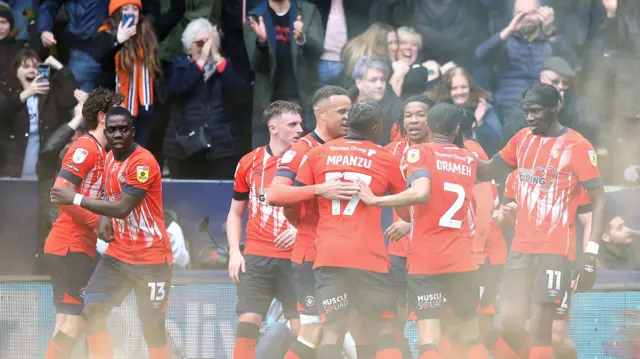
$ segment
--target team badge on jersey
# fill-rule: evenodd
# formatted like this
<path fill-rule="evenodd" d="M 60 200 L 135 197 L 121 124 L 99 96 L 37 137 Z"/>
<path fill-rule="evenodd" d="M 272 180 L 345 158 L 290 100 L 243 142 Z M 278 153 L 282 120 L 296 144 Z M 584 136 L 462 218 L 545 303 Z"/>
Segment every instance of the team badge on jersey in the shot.
<path fill-rule="evenodd" d="M 407 152 L 407 162 L 410 163 L 416 163 L 419 159 L 419 150 L 417 149 L 412 149 Z"/>
<path fill-rule="evenodd" d="M 77 148 L 74 153 L 72 159 L 74 163 L 78 164 L 83 163 L 88 155 L 89 152 L 85 149 L 81 148 Z"/>
<path fill-rule="evenodd" d="M 590 161 L 593 166 L 597 166 L 597 154 L 595 150 L 590 150 L 588 151 L 589 159 Z"/>
<path fill-rule="evenodd" d="M 291 150 L 288 150 L 283 156 L 281 162 L 281 163 L 285 164 L 291 162 L 295 156 L 296 154 L 296 152 Z"/>
<path fill-rule="evenodd" d="M 149 167 L 145 166 L 137 166 L 136 176 L 138 181 L 142 183 L 144 183 L 148 180 L 149 176 Z"/>

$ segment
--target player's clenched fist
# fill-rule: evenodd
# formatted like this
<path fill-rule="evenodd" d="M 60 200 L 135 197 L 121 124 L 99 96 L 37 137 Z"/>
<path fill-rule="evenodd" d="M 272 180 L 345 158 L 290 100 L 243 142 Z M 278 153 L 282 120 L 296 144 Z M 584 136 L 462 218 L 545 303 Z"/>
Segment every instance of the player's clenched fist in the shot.
<path fill-rule="evenodd" d="M 229 269 L 229 276 L 235 284 L 239 284 L 240 280 L 240 270 L 244 273 L 246 272 L 245 265 L 245 260 L 243 256 L 240 252 L 236 250 L 232 250 L 230 255 L 229 264 L 228 271 Z"/>
<path fill-rule="evenodd" d="M 50 189 L 50 197 L 51 203 L 61 205 L 69 205 L 73 204 L 73 201 L 76 194 L 75 190 L 71 188 L 59 188 L 55 187 Z"/>
<path fill-rule="evenodd" d="M 277 248 L 287 248 L 291 247 L 294 243 L 296 238 L 297 232 L 298 231 L 294 228 L 290 228 L 290 229 L 284 231 L 277 236 L 274 242 Z"/>
<path fill-rule="evenodd" d="M 113 241 L 114 232 L 112 223 L 110 218 L 105 216 L 101 216 L 98 227 L 97 232 L 99 238 L 108 243 Z"/>
<path fill-rule="evenodd" d="M 387 228 L 384 234 L 387 239 L 391 241 L 396 242 L 400 240 L 409 234 L 411 229 L 411 224 L 402 220 L 397 221 Z"/>

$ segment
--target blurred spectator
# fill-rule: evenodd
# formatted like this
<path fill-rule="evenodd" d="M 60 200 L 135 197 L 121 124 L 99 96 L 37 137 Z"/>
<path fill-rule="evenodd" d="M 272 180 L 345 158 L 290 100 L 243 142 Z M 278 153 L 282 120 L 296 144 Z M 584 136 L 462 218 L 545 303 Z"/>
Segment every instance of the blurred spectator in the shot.
<path fill-rule="evenodd" d="M 125 97 L 124 105 L 136 118 L 135 125 L 136 129 L 135 141 L 143 146 L 147 146 L 153 124 L 155 108 L 159 105 L 161 84 L 159 50 L 159 41 L 165 38 L 184 13 L 184 0 L 172 0 L 171 9 L 159 16 L 150 19 L 141 14 L 142 4 L 141 0 L 111 0 L 109 4 L 109 16 L 95 37 L 91 53 L 94 59 L 101 64 L 101 75 L 98 81 L 98 86 L 114 89 Z M 130 17 L 128 21 L 124 24 L 123 17 Z"/>
<path fill-rule="evenodd" d="M 398 46 L 398 40 L 395 30 L 391 26 L 381 23 L 374 23 L 363 33 L 356 37 L 350 39 L 342 49 L 340 57 L 343 64 L 343 71 L 345 78 L 335 84 L 347 88 L 352 80 L 352 76 L 355 66 L 359 59 L 365 56 L 376 56 L 382 58 L 389 58 L 391 62 L 396 61 Z"/>
<path fill-rule="evenodd" d="M 469 108 L 476 118 L 472 129 L 473 137 L 483 148 L 490 158 L 498 151 L 503 138 L 502 129 L 502 125 L 495 111 L 490 103 L 490 95 L 487 91 L 482 89 L 474 82 L 469 73 L 460 67 L 456 67 L 443 74 L 442 78 L 436 90 L 436 97 L 439 101 L 450 99 L 452 103 Z"/>
<path fill-rule="evenodd" d="M 326 85 L 329 81 L 337 76 L 342 70 L 343 64 L 340 60 L 341 51 L 348 39 L 346 18 L 343 0 L 331 0 L 324 3 L 330 3 L 329 10 L 325 20 L 325 16 L 323 16 L 323 22 L 325 30 L 324 51 L 320 59 L 318 71 L 322 85 Z"/>
<path fill-rule="evenodd" d="M 315 125 L 311 108 L 312 95 L 320 86 L 318 71 L 318 60 L 324 52 L 324 31 L 320 14 L 315 6 L 303 0 L 263 0 L 248 13 L 248 20 L 244 28 L 244 40 L 250 63 L 255 75 L 253 96 L 252 141 L 253 148 L 267 144 L 269 136 L 262 118 L 262 111 L 273 101 L 282 100 L 300 103 L 303 109 L 304 124 L 307 130 L 313 129 Z"/>
<path fill-rule="evenodd" d="M 96 87 L 96 80 L 100 72 L 100 66 L 91 56 L 92 39 L 108 14 L 109 0 L 42 0 L 38 10 L 36 26 L 42 45 L 47 48 L 53 47 L 58 43 L 54 35 L 54 25 L 56 16 L 61 6 L 63 6 L 69 20 L 64 32 L 65 39 L 64 43 L 70 46 L 69 67 L 80 87 L 84 92 L 89 92 Z"/>
<path fill-rule="evenodd" d="M 192 21 L 186 28 L 182 37 L 183 47 L 188 56 L 182 56 L 172 59 L 165 74 L 168 98 L 167 107 L 170 113 L 169 122 L 164 138 L 164 153 L 167 158 L 172 177 L 187 179 L 232 179 L 239 157 L 243 154 L 237 144 L 240 134 L 231 113 L 226 111 L 226 107 L 233 102 L 245 102 L 251 96 L 251 89 L 248 83 L 235 72 L 230 61 L 222 57 L 219 50 L 220 42 L 218 31 L 208 20 L 203 18 Z"/>
<path fill-rule="evenodd" d="M 561 103 L 558 116 L 561 124 L 574 129 L 590 140 L 594 138 L 594 129 L 585 122 L 584 116 L 584 112 L 580 109 L 582 101 L 578 102 L 577 93 L 573 92 L 571 87 L 576 74 L 567 61 L 559 57 L 549 57 L 544 63 L 539 76 L 540 83 L 552 85 L 559 91 L 563 99 Z M 523 110 L 521 105 L 513 108 L 503 120 L 504 124 L 504 139 L 503 144 L 506 144 L 517 132 L 526 127 Z"/>
<path fill-rule="evenodd" d="M 387 144 L 391 141 L 391 131 L 393 127 L 397 128 L 397 122 L 400 117 L 402 110 L 402 101 L 391 91 L 387 89 L 387 84 L 389 76 L 389 66 L 385 60 L 374 56 L 365 56 L 358 61 L 353 71 L 353 76 L 355 80 L 355 89 L 350 89 L 350 96 L 354 103 L 360 101 L 375 101 L 379 103 L 385 114 L 383 126 L 378 143 L 383 146 Z"/>
<path fill-rule="evenodd" d="M 15 38 L 22 41 L 27 41 L 29 38 L 29 23 L 31 20 L 27 14 L 29 13 L 33 13 L 38 1 L 34 0 L 8 0 L 8 5 L 12 9 L 13 17 L 13 27 L 15 30 Z"/>
<path fill-rule="evenodd" d="M 31 48 L 24 48 L 17 53 L 11 65 L 5 68 L 5 80 L 0 83 L 0 109 L 3 119 L 0 123 L 0 134 L 1 138 L 0 147 L 3 158 L 1 162 L 0 176 L 28 178 L 37 179 L 36 169 L 40 147 L 59 126 L 68 121 L 72 110 L 77 102 L 73 95 L 76 85 L 73 75 L 55 59 L 50 57 L 44 62 L 50 65 L 52 70 L 49 81 L 44 80 L 38 73 L 37 66 L 40 62 L 37 54 Z"/>
<path fill-rule="evenodd" d="M 631 231 L 620 216 L 613 216 L 606 224 L 605 230 L 602 237 L 603 244 L 598 256 L 598 267 L 607 270 L 640 270 L 640 243 L 634 240 L 632 237 Z"/>
<path fill-rule="evenodd" d="M 480 64 L 474 57 L 474 50 L 478 44 L 488 37 L 488 17 L 487 12 L 481 1 L 457 0 L 423 0 L 406 2 L 410 5 L 406 11 L 399 14 L 407 20 L 396 20 L 404 21 L 404 25 L 411 26 L 422 36 L 422 46 L 419 58 L 433 60 L 439 64 L 445 64 L 449 62 L 453 62 L 466 69 L 475 76 L 475 70 Z"/>
<path fill-rule="evenodd" d="M 18 41 L 15 36 L 17 31 L 16 31 L 13 14 L 11 9 L 7 3 L 0 1 L 0 68 L 3 72 L 10 64 L 17 51 L 24 46 L 24 41 Z M 1 77 L 5 74 L 0 74 L 0 79 L 4 79 Z"/>
<path fill-rule="evenodd" d="M 611 168 L 607 172 L 614 174 L 613 181 L 624 181 L 623 174 L 625 168 L 640 164 L 640 144 L 638 140 L 640 133 L 640 103 L 637 99 L 637 95 L 640 91 L 640 2 L 631 0 L 601 0 L 602 21 L 590 44 L 590 50 L 587 57 L 584 70 L 584 80 L 582 88 L 585 100 L 587 122 L 596 128 L 599 135 L 596 144 L 598 148 L 606 148 L 607 152 L 601 151 L 601 155 L 608 155 L 607 164 L 612 163 Z"/>
<path fill-rule="evenodd" d="M 480 61 L 488 61 L 497 63 L 498 71 L 498 84 L 493 96 L 493 104 L 501 121 L 515 106 L 519 106 L 521 93 L 531 84 L 538 83 L 540 73 L 545 59 L 556 53 L 566 58 L 577 58 L 575 54 L 571 48 L 561 36 L 556 34 L 553 9 L 548 7 L 540 7 L 537 0 L 515 0 L 513 17 L 509 25 L 478 46 L 475 52 L 476 59 Z"/>

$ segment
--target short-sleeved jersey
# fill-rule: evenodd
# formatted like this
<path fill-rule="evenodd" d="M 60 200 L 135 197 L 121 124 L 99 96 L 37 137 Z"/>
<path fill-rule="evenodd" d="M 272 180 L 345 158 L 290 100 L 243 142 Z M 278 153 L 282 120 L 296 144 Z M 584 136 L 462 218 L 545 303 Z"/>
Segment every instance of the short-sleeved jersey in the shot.
<path fill-rule="evenodd" d="M 492 200 L 491 207 L 493 208 L 491 222 L 484 246 L 484 255 L 492 265 L 498 265 L 506 263 L 507 253 L 507 245 L 498 221 L 498 216 L 500 205 L 499 193 L 496 183 L 491 181 Z M 463 141 L 465 146 L 473 155 L 482 160 L 488 160 L 487 154 L 478 142 L 472 140 Z M 472 209 L 475 213 L 478 210 L 475 196 L 472 200 Z M 477 239 L 474 232 L 474 241 Z M 475 216 L 471 218 L 477 218 Z"/>
<path fill-rule="evenodd" d="M 477 160 L 468 150 L 449 143 L 434 142 L 411 146 L 406 155 L 407 166 L 407 183 L 409 184 L 421 177 L 429 177 L 431 181 L 429 202 L 412 206 L 412 227 L 408 260 L 408 274 L 433 274 L 463 272 L 476 270 L 472 249 L 472 235 L 469 218 L 469 208 L 476 180 Z"/>
<path fill-rule="evenodd" d="M 388 273 L 390 265 L 381 224 L 382 211 L 380 207 L 364 205 L 357 196 L 348 201 L 329 200 L 322 198 L 317 198 L 319 217 L 316 233 L 316 246 L 317 254 L 314 268 L 330 266 L 357 269 L 383 273 Z M 329 142 L 310 151 L 298 172 L 295 185 L 311 185 L 341 178 L 346 181 L 361 180 L 369 185 L 374 194 L 381 196 L 386 192 L 397 193 L 407 188 L 400 170 L 399 161 L 380 146 L 370 141 L 353 138 L 344 138 Z"/>
<path fill-rule="evenodd" d="M 165 226 L 162 197 L 162 184 L 161 171 L 158 163 L 152 153 L 135 143 L 132 151 L 124 160 L 118 160 L 114 157 L 113 152 L 109 152 L 106 157 L 105 174 L 105 188 L 107 199 L 111 201 L 119 201 L 123 192 L 142 199 L 126 219 L 112 219 L 114 231 L 114 239 L 104 253 L 127 263 L 143 265 L 152 264 L 172 263 L 172 250 L 169 237 L 166 231 Z"/>
<path fill-rule="evenodd" d="M 561 255 L 568 255 L 571 246 L 572 230 L 579 204 L 580 187 L 589 190 L 601 184 L 596 152 L 588 141 L 574 130 L 565 128 L 559 135 L 552 137 L 535 136 L 529 128 L 525 128 L 516 134 L 499 153 L 498 156 L 517 171 L 517 190 L 516 194 L 517 210 L 516 231 L 511 247 L 512 251 L 523 253 L 539 253 Z"/>
<path fill-rule="evenodd" d="M 405 159 L 405 155 L 407 150 L 409 146 L 408 139 L 402 139 L 402 140 L 390 143 L 384 147 L 384 148 L 395 157 L 399 159 L 400 163 L 401 172 L 404 176 L 404 167 L 406 167 Z M 407 257 L 409 246 L 409 234 L 400 240 L 396 242 L 390 241 L 388 245 L 388 254 L 401 257 Z M 395 222 L 401 219 L 399 217 L 394 210 L 393 217 L 393 221 Z"/>
<path fill-rule="evenodd" d="M 506 202 L 516 202 L 515 194 L 518 193 L 517 187 L 518 183 L 517 179 L 518 177 L 517 171 L 513 171 L 507 178 L 505 186 L 504 197 Z M 580 214 L 591 212 L 592 208 L 590 199 L 587 192 L 581 188 L 578 200 L 578 206 L 577 213 Z M 575 259 L 577 243 L 576 236 L 576 228 L 575 223 L 571 226 L 570 233 L 570 239 L 568 254 L 568 259 L 573 262 Z"/>
<path fill-rule="evenodd" d="M 104 149 L 92 135 L 86 134 L 78 138 L 68 149 L 62 161 L 58 176 L 65 179 L 75 185 L 78 193 L 88 198 L 97 199 L 104 199 L 104 166 L 106 153 Z M 93 229 L 83 223 L 79 223 L 68 213 L 63 208 L 53 225 L 45 243 L 44 252 L 52 254 L 63 255 L 69 252 L 82 252 L 95 257 L 97 235 Z"/>
<path fill-rule="evenodd" d="M 289 259 L 293 248 L 277 248 L 274 243 L 279 234 L 290 228 L 289 224 L 284 215 L 283 208 L 271 206 L 267 203 L 266 193 L 277 170 L 281 158 L 274 156 L 268 145 L 257 148 L 243 157 L 238 164 L 235 175 L 233 191 L 233 200 L 247 201 L 249 211 L 244 250 L 245 255 L 249 254 L 267 257 Z"/>
<path fill-rule="evenodd" d="M 315 238 L 318 219 L 317 203 L 314 199 L 301 204 L 300 208 L 300 217 L 297 229 L 297 233 L 291 256 L 292 261 L 300 264 L 305 261 L 315 261 L 316 254 L 315 247 Z M 315 132 L 311 132 L 302 138 L 289 149 L 283 156 L 279 164 L 275 176 L 286 177 L 294 181 L 303 159 L 311 149 L 325 143 Z"/>

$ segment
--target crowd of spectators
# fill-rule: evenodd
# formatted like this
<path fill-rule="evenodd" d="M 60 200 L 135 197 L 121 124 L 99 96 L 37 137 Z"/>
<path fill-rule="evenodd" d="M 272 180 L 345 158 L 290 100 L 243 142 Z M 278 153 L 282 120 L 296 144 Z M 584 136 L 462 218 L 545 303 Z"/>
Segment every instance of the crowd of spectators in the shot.
<path fill-rule="evenodd" d="M 144 0 L 11 0 L 0 3 L 0 145 L 0 177 L 40 178 L 41 152 L 55 130 L 73 119 L 74 108 L 88 92 L 98 87 L 112 88 L 124 96 L 124 105 L 136 116 L 136 141 L 151 150 L 163 167 L 165 177 L 188 179 L 232 179 L 237 161 L 243 154 L 269 141 L 261 113 L 272 100 L 296 101 L 303 107 L 305 130 L 311 130 L 315 124 L 310 102 L 314 92 L 325 83 L 346 87 L 352 100 L 378 100 L 387 115 L 380 145 L 399 137 L 402 101 L 410 95 L 425 93 L 437 101 L 447 101 L 470 108 L 476 116 L 474 135 L 490 156 L 496 153 L 524 124 L 520 94 L 531 84 L 540 82 L 554 85 L 563 94 L 562 122 L 588 138 L 598 150 L 602 170 L 609 184 L 637 183 L 640 160 L 640 101 L 636 101 L 640 74 L 640 2 L 633 0 Z M 49 64 L 53 72 L 48 82 L 37 81 L 39 63 Z"/>

